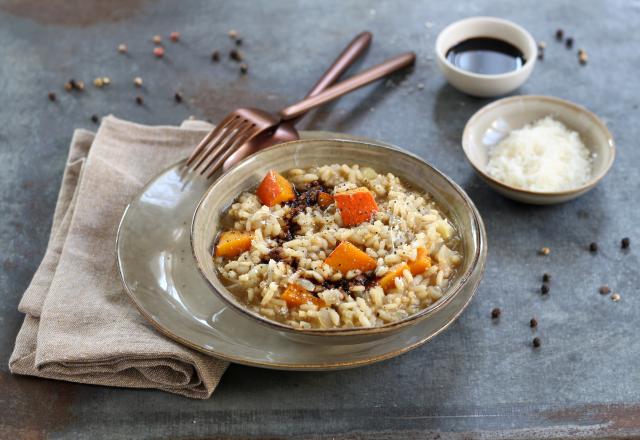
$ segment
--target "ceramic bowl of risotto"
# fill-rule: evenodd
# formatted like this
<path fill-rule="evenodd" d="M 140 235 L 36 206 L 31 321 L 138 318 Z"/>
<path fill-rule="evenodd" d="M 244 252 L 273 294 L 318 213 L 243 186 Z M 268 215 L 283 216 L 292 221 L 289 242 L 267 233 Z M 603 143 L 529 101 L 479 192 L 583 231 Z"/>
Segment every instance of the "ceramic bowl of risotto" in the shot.
<path fill-rule="evenodd" d="M 447 177 L 418 157 L 394 148 L 362 142 L 341 140 L 302 140 L 273 147 L 249 157 L 220 178 L 204 195 L 194 214 L 191 231 L 192 248 L 199 270 L 211 289 L 241 315 L 292 337 L 312 342 L 333 338 L 340 343 L 361 342 L 386 337 L 435 314 L 464 290 L 476 288 L 484 270 L 486 255 L 486 235 L 480 215 L 464 191 Z"/>

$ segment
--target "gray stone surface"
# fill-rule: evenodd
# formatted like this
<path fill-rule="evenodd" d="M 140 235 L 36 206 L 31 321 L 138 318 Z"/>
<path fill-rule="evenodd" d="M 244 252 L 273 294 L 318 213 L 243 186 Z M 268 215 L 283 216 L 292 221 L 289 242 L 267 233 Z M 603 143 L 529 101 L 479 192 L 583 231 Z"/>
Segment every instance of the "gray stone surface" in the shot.
<path fill-rule="evenodd" d="M 0 213 L 0 296 L 0 438 L 72 438 L 245 437 L 452 438 L 640 436 L 640 306 L 638 176 L 640 153 L 638 62 L 640 1 L 530 2 L 501 1 L 447 2 L 282 1 L 244 2 L 171 1 L 45 2 L 0 0 Z M 364 28 L 375 33 L 373 47 L 362 65 L 369 65 L 406 49 L 418 52 L 417 65 L 401 86 L 373 85 L 320 110 L 303 121 L 307 128 L 334 130 L 373 137 L 408 148 L 444 171 L 467 190 L 486 220 L 490 249 L 486 276 L 471 306 L 455 324 L 431 343 L 399 358 L 356 370 L 326 373 L 292 373 L 231 366 L 211 400 L 193 401 L 159 392 L 102 388 L 11 376 L 6 365 L 22 318 L 15 308 L 44 252 L 57 191 L 73 128 L 96 128 L 89 116 L 109 114 L 149 124 L 176 124 L 191 115 L 215 121 L 233 107 L 247 105 L 273 109 L 302 96 L 347 41 Z M 450 22 L 470 15 L 493 15 L 515 20 L 547 43 L 545 58 L 519 93 L 555 95 L 585 105 L 606 120 L 616 139 L 619 152 L 611 174 L 595 190 L 574 202 L 554 207 L 533 207 L 512 202 L 487 189 L 465 161 L 460 144 L 461 131 L 468 117 L 487 102 L 462 95 L 445 84 L 436 67 L 432 50 L 437 32 Z M 232 28 L 241 32 L 250 73 L 244 78 L 225 56 L 232 45 L 226 34 Z M 152 56 L 151 36 L 181 30 L 181 43 L 166 42 L 167 56 L 160 61 Z M 573 52 L 554 41 L 553 34 L 559 26 L 576 39 Z M 88 89 L 82 94 L 64 92 L 61 85 L 70 78 L 85 80 Z M 543 271 L 553 274 L 551 294 L 544 299 L 538 292 Z M 617 304 L 596 291 L 605 282 L 623 296 Z M 114 82 L 104 90 L 92 87 L 92 78 L 106 74 Z M 580 68 L 575 49 L 582 47 L 589 53 L 589 65 Z M 633 249 L 625 253 L 619 249 L 619 239 L 630 235 Z M 498 323 L 490 321 L 490 310 L 498 305 L 504 311 Z M 146 84 L 140 92 L 132 87 L 133 76 L 142 76 Z M 208 59 L 212 50 L 219 49 L 224 59 L 216 65 Z M 542 347 L 535 351 L 530 346 L 534 333 L 542 338 Z M 185 95 L 185 103 L 174 104 L 172 96 L 177 89 Z M 541 245 L 553 248 L 548 258 L 535 254 Z M 129 55 L 115 53 L 118 43 L 128 43 Z M 585 249 L 594 240 L 601 245 L 595 256 Z M 534 315 L 540 323 L 535 333 L 527 324 Z M 133 103 L 137 92 L 145 96 L 145 106 Z M 59 94 L 57 103 L 47 101 L 50 89 Z"/>

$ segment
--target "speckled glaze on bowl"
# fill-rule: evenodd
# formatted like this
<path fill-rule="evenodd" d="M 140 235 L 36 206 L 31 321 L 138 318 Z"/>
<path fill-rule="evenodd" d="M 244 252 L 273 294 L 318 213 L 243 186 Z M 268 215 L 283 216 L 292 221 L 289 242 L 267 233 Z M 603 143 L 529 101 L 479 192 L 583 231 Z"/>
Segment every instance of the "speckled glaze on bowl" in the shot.
<path fill-rule="evenodd" d="M 594 188 L 605 176 L 613 164 L 615 156 L 615 146 L 613 138 L 606 126 L 595 114 L 576 104 L 555 97 L 530 95 L 505 98 L 494 102 L 480 109 L 470 118 L 465 127 L 462 138 L 462 146 L 467 159 L 481 178 L 497 191 L 507 197 L 524 203 L 545 205 L 566 202 L 582 195 Z M 578 132 L 582 141 L 594 156 L 592 166 L 591 178 L 582 186 L 569 190 L 554 192 L 537 192 L 511 186 L 493 178 L 485 172 L 488 161 L 489 151 L 512 131 L 550 115 L 571 129 Z"/>
<path fill-rule="evenodd" d="M 466 288 L 468 281 L 482 274 L 486 256 L 486 238 L 483 223 L 474 205 L 461 188 L 437 170 L 416 156 L 393 148 L 368 143 L 342 140 L 301 140 L 280 145 L 260 152 L 246 159 L 222 177 L 205 193 L 194 214 L 191 232 L 191 242 L 199 270 L 214 292 L 239 313 L 298 340 L 311 343 L 324 342 L 329 338 L 341 343 L 363 343 L 390 336 L 407 327 L 434 316 Z M 228 290 L 219 278 L 212 256 L 212 247 L 217 234 L 220 217 L 241 192 L 254 189 L 269 170 L 285 171 L 289 169 L 324 165 L 334 163 L 357 164 L 361 166 L 369 166 L 381 173 L 391 172 L 418 189 L 431 194 L 455 225 L 461 236 L 463 262 L 449 288 L 440 300 L 421 311 L 402 320 L 374 328 L 322 329 L 298 329 L 269 319 L 247 308 L 244 303 Z"/>

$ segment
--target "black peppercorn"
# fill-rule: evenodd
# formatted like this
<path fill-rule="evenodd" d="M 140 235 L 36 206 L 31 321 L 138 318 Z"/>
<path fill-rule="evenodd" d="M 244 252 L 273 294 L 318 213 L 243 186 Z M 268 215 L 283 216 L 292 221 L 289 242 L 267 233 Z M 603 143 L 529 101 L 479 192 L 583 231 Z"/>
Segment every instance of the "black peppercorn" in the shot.
<path fill-rule="evenodd" d="M 494 308 L 491 312 L 491 317 L 492 319 L 496 319 L 500 317 L 501 313 L 501 309 L 499 308 Z"/>
<path fill-rule="evenodd" d="M 229 57 L 233 60 L 239 62 L 243 59 L 241 54 L 238 50 L 234 49 L 232 49 L 229 53 Z"/>
<path fill-rule="evenodd" d="M 535 337 L 532 342 L 533 347 L 536 348 L 540 347 L 541 345 L 541 341 L 539 337 Z"/>
<path fill-rule="evenodd" d="M 183 98 L 181 93 L 180 92 L 176 92 L 174 95 L 174 100 L 178 103 L 182 102 Z"/>
<path fill-rule="evenodd" d="M 53 102 L 54 101 L 56 101 L 56 94 L 53 92 L 49 92 L 48 95 L 48 99 Z"/>
<path fill-rule="evenodd" d="M 242 38 L 238 38 L 235 40 L 235 44 L 238 46 L 241 46 L 243 42 Z"/>
<path fill-rule="evenodd" d="M 531 328 L 533 328 L 537 327 L 538 323 L 536 319 L 535 318 L 531 318 L 530 323 L 529 323 Z"/>
<path fill-rule="evenodd" d="M 92 122 L 97 124 L 99 122 L 99 118 L 98 115 L 95 114 L 91 116 L 91 120 Z"/>
<path fill-rule="evenodd" d="M 598 244 L 594 242 L 592 242 L 589 246 L 590 253 L 591 252 L 597 252 L 598 250 Z"/>
<path fill-rule="evenodd" d="M 626 249 L 630 247 L 630 238 L 628 237 L 626 237 L 621 240 L 621 247 L 622 249 Z"/>
<path fill-rule="evenodd" d="M 560 41 L 564 38 L 563 37 L 564 33 L 562 29 L 558 29 L 555 34 L 556 39 Z"/>
<path fill-rule="evenodd" d="M 571 49 L 573 46 L 573 39 L 572 37 L 568 37 L 565 41 L 565 44 L 568 49 Z"/>
<path fill-rule="evenodd" d="M 240 73 L 243 74 L 247 74 L 248 70 L 248 65 L 244 63 L 243 62 L 240 66 Z"/>
<path fill-rule="evenodd" d="M 610 293 L 611 291 L 611 290 L 608 286 L 604 285 L 599 288 L 599 293 L 603 295 L 606 295 Z"/>
<path fill-rule="evenodd" d="M 540 287 L 541 294 L 548 294 L 550 290 L 548 284 L 542 284 L 541 289 Z"/>
<path fill-rule="evenodd" d="M 142 96 L 139 95 L 135 97 L 135 101 L 138 105 L 142 105 L 144 104 L 144 100 Z"/>
<path fill-rule="evenodd" d="M 217 62 L 219 61 L 220 57 L 219 51 L 216 50 L 212 52 L 211 57 L 212 61 Z"/>
<path fill-rule="evenodd" d="M 544 273 L 542 279 L 544 283 L 548 283 L 549 282 L 551 278 L 550 274 L 546 273 Z"/>

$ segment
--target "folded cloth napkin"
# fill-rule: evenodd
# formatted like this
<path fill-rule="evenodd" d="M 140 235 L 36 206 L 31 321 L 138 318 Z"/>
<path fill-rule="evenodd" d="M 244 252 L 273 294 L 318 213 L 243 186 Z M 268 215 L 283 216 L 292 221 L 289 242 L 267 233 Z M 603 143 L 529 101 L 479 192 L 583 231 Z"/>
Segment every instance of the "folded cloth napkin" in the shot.
<path fill-rule="evenodd" d="M 44 257 L 19 305 L 19 310 L 26 315 L 9 362 L 10 370 L 18 374 L 93 384 L 137 388 L 154 388 L 194 398 L 207 398 L 211 396 L 228 364 L 180 345 L 156 332 L 140 315 L 124 292 L 117 270 L 115 252 L 116 231 L 122 213 L 133 196 L 158 172 L 187 155 L 211 127 L 204 122 L 187 121 L 180 127 L 139 125 L 110 116 L 103 119 L 97 134 L 82 130 L 75 130 L 54 214 L 49 243 Z"/>

